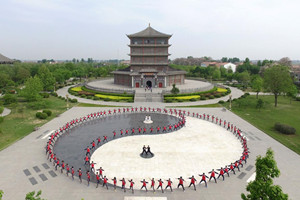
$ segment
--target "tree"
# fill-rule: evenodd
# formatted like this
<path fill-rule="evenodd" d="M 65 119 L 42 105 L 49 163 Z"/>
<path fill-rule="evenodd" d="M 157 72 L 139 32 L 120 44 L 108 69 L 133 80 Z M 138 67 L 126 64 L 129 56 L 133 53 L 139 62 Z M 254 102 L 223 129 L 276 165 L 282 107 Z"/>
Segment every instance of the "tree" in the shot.
<path fill-rule="evenodd" d="M 35 76 L 28 79 L 25 83 L 25 88 L 21 91 L 21 95 L 28 101 L 37 101 L 37 100 L 42 97 L 39 94 L 39 92 L 43 90 L 41 79 L 40 81 L 39 77 Z"/>
<path fill-rule="evenodd" d="M 245 72 L 239 73 L 237 77 L 240 82 L 242 83 L 244 88 L 247 88 L 248 84 L 250 81 L 250 73 L 249 75 L 248 71 L 243 71 Z"/>
<path fill-rule="evenodd" d="M 43 193 L 42 192 L 40 189 L 35 195 L 35 191 L 30 192 L 26 194 L 25 200 L 45 200 L 43 199 L 39 196 Z"/>
<path fill-rule="evenodd" d="M 262 99 L 258 99 L 257 101 L 256 108 L 260 110 L 263 106 L 264 105 L 264 101 Z"/>
<path fill-rule="evenodd" d="M 212 74 L 212 78 L 215 80 L 219 80 L 221 77 L 221 73 L 219 69 L 215 69 L 217 70 L 214 70 Z"/>
<path fill-rule="evenodd" d="M 1 189 L 0 191 L 0 200 L 2 200 L 2 198 L 4 193 Z"/>
<path fill-rule="evenodd" d="M 275 65 L 265 70 L 264 75 L 264 86 L 266 89 L 274 94 L 275 102 L 275 107 L 277 107 L 277 102 L 278 96 L 282 93 L 286 93 L 293 83 L 288 68 L 284 66 L 279 65 Z"/>
<path fill-rule="evenodd" d="M 294 97 L 295 99 L 298 93 L 298 90 L 296 86 L 293 84 L 287 89 L 287 93 L 286 94 L 289 98 L 290 96 L 290 105 L 292 102 L 292 100 Z"/>
<path fill-rule="evenodd" d="M 254 92 L 255 91 L 257 93 L 256 95 L 256 99 L 258 99 L 258 95 L 260 91 L 261 92 L 263 85 L 263 79 L 259 76 L 258 75 L 254 77 L 252 81 L 252 85 L 251 86 Z"/>
<path fill-rule="evenodd" d="M 30 71 L 23 67 L 19 67 L 17 71 L 16 77 L 18 81 L 20 81 L 22 83 L 28 78 L 30 77 Z"/>
<path fill-rule="evenodd" d="M 284 193 L 279 185 L 273 185 L 273 181 L 272 179 L 276 177 L 279 177 L 280 173 L 279 168 L 278 170 L 277 164 L 274 158 L 274 152 L 269 148 L 266 153 L 266 157 L 258 156 L 256 159 L 256 177 L 254 181 L 249 182 L 248 186 L 247 184 L 246 190 L 251 193 L 246 195 L 242 193 L 241 196 L 243 200 L 266 200 L 271 199 L 282 200 L 286 200 L 288 199 L 288 195 Z"/>
<path fill-rule="evenodd" d="M 222 57 L 221 61 L 224 62 L 228 62 L 228 58 L 226 57 Z"/>
<path fill-rule="evenodd" d="M 42 82 L 43 90 L 48 91 L 50 91 L 54 89 L 55 79 L 53 75 L 45 65 L 43 65 L 39 68 L 38 72 L 38 76 Z"/>
<path fill-rule="evenodd" d="M 282 58 L 277 62 L 281 65 L 286 66 L 290 68 L 291 66 L 292 68 L 292 62 L 289 57 L 284 57 Z"/>
<path fill-rule="evenodd" d="M 171 93 L 176 95 L 177 94 L 179 93 L 179 89 L 177 88 L 175 84 L 172 85 Z"/>

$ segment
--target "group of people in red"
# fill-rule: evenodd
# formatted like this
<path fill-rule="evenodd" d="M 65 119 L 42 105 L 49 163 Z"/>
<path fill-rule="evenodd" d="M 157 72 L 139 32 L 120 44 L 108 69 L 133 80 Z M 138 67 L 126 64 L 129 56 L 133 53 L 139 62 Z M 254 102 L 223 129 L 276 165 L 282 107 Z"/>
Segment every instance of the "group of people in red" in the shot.
<path fill-rule="evenodd" d="M 240 171 L 240 166 L 243 167 L 243 162 L 246 163 L 250 153 L 247 144 L 247 139 L 242 134 L 240 129 L 239 129 L 231 123 L 214 116 L 215 115 L 192 113 L 175 109 L 165 109 L 140 107 L 141 108 L 131 108 L 131 112 L 158 112 L 178 115 L 181 120 L 177 123 L 172 125 L 156 128 L 156 132 L 159 133 L 162 127 L 162 132 L 165 132 L 177 129 L 184 126 L 186 122 L 185 119 L 185 115 L 194 117 L 209 121 L 213 123 L 218 124 L 234 134 L 240 141 L 243 147 L 243 153 L 239 160 L 237 160 L 228 165 L 222 167 L 216 171 L 213 169 L 209 172 L 210 176 L 208 177 L 205 173 L 199 174 L 201 180 L 198 184 L 205 183 L 205 187 L 207 187 L 207 178 L 209 182 L 213 178 L 216 184 L 218 180 L 221 176 L 224 182 L 226 173 L 228 177 L 230 172 L 236 173 L 235 170 Z M 54 144 L 61 134 L 73 127 L 88 120 L 95 118 L 120 113 L 122 113 L 122 109 L 118 109 L 104 111 L 89 114 L 81 118 L 72 120 L 61 127 L 52 134 L 51 134 L 46 146 L 46 154 L 48 158 L 55 168 L 56 171 L 59 166 L 62 174 L 65 170 L 68 177 L 71 173 L 71 176 L 74 181 L 75 170 L 74 167 L 56 157 L 56 155 L 53 151 Z M 86 177 L 88 186 L 91 179 L 90 171 L 96 174 L 96 188 L 100 183 L 108 189 L 108 178 L 102 174 L 104 171 L 101 166 L 99 169 L 95 170 L 95 163 L 90 161 L 91 151 L 96 149 L 99 144 L 101 144 L 101 137 L 96 138 L 97 144 L 94 139 L 91 143 L 91 148 L 88 146 L 84 149 L 85 153 L 84 161 L 90 170 L 86 170 Z M 196 177 L 192 176 L 189 177 L 190 181 L 189 187 L 193 186 L 196 191 Z M 173 191 L 172 186 L 173 183 L 170 178 L 165 180 L 167 184 L 164 190 L 170 188 L 171 192 Z M 184 185 L 184 180 L 181 176 L 178 180 L 177 188 L 182 187 L 183 191 L 185 190 Z M 126 181 L 124 178 L 120 180 L 121 182 L 121 188 L 126 193 Z M 164 192 L 162 179 L 159 179 L 156 190 L 160 189 Z M 142 185 L 141 190 L 144 188 L 148 192 L 147 186 L 148 182 L 144 179 L 141 181 Z M 155 181 L 153 177 L 150 183 L 150 187 L 155 193 Z M 80 182 L 82 182 L 82 177 L 83 173 L 80 167 L 77 172 Z M 132 179 L 128 181 L 130 190 L 134 191 L 133 186 L 135 184 Z M 114 189 L 116 190 L 117 184 L 117 180 L 115 176 L 112 180 Z M 123 108 L 123 114 L 130 111 L 130 108 Z M 103 142 L 108 142 L 108 137 L 103 135 Z M 133 127 L 130 133 L 135 134 L 135 130 Z M 116 137 L 116 132 L 113 130 L 113 138 Z M 150 134 L 154 131 L 152 127 L 150 129 Z M 138 128 L 138 132 L 141 133 L 142 129 Z M 125 130 L 125 134 L 128 134 L 129 130 Z M 120 130 L 120 134 L 123 135 L 123 130 Z M 147 132 L 144 127 L 143 132 Z"/>

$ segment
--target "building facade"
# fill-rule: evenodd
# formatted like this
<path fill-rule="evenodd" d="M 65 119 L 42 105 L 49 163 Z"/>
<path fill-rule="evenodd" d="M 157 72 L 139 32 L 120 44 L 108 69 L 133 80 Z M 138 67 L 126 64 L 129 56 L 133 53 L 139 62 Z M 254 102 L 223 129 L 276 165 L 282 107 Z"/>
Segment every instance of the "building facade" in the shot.
<path fill-rule="evenodd" d="M 150 88 L 155 87 L 164 88 L 162 87 L 172 86 L 172 84 L 181 85 L 179 84 L 184 84 L 185 76 L 186 72 L 181 70 L 172 69 L 169 65 L 169 46 L 170 48 L 169 40 L 172 35 L 166 34 L 159 32 L 154 29 L 149 25 L 146 29 L 140 32 L 132 34 L 126 36 L 131 40 L 129 45 L 130 49 L 129 57 L 130 55 L 130 66 L 122 70 L 118 70 L 113 72 L 114 76 L 114 83 L 121 85 L 126 85 L 133 88 L 148 87 Z"/>

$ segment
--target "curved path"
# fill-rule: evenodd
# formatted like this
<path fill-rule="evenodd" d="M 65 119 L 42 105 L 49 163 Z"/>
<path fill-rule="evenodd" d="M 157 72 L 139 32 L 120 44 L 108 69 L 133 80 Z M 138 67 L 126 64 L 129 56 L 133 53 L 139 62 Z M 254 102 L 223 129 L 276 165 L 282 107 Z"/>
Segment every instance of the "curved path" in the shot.
<path fill-rule="evenodd" d="M 68 86 L 57 90 L 57 94 L 64 97 L 68 94 L 70 99 L 71 98 L 75 98 L 79 101 L 77 102 L 85 103 L 101 105 L 105 105 L 124 106 L 139 106 L 154 107 L 175 106 L 184 106 L 201 105 L 205 105 L 218 103 L 221 100 L 226 101 L 229 99 L 229 95 L 220 98 L 201 101 L 190 102 L 174 103 L 153 102 L 138 102 L 132 103 L 112 102 L 100 101 L 96 101 L 89 99 L 82 98 L 72 95 L 68 93 L 68 89 L 74 86 Z M 244 92 L 238 89 L 233 87 L 229 87 L 231 90 L 232 99 L 237 98 L 238 98 L 244 94 Z"/>
<path fill-rule="evenodd" d="M 11 110 L 7 108 L 4 108 L 3 112 L 2 113 L 1 115 L 0 113 L 1 118 L 2 117 L 9 115 L 11 112 Z"/>

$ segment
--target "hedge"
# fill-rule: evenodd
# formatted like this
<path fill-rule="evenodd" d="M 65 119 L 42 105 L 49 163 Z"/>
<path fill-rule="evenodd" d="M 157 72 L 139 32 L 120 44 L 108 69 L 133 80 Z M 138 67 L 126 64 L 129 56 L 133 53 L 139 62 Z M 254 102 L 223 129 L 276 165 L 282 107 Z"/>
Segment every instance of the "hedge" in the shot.
<path fill-rule="evenodd" d="M 46 119 L 48 116 L 46 113 L 38 112 L 37 111 L 36 116 L 37 118 L 42 119 Z"/>
<path fill-rule="evenodd" d="M 163 96 L 165 97 L 173 97 L 184 96 L 199 95 L 207 93 L 211 93 L 217 91 L 217 87 L 214 87 L 213 89 L 206 91 L 199 92 L 193 93 L 179 94 L 175 95 L 173 94 L 169 94 Z"/>
<path fill-rule="evenodd" d="M 70 91 L 74 91 L 77 92 L 82 91 L 82 87 L 74 87 L 70 89 L 72 90 Z"/>
<path fill-rule="evenodd" d="M 277 122 L 276 124 L 275 122 L 274 128 L 275 126 L 275 130 L 276 130 L 284 134 L 285 134 L 289 135 L 294 134 L 296 133 L 296 129 L 295 128 L 285 124 L 281 124 Z"/>
<path fill-rule="evenodd" d="M 123 94 L 109 93 L 101 92 L 89 89 L 83 86 L 80 88 L 84 91 L 89 92 L 96 94 L 108 95 L 113 96 L 117 96 L 128 97 L 132 97 L 135 95 L 131 94 L 125 94 L 127 93 Z"/>
<path fill-rule="evenodd" d="M 44 98 L 49 98 L 50 94 L 49 96 L 49 93 L 40 93 L 40 95 Z"/>
<path fill-rule="evenodd" d="M 4 110 L 4 107 L 0 106 L 0 114 L 2 114 Z"/>
<path fill-rule="evenodd" d="M 104 95 L 100 94 L 95 94 L 95 97 L 99 97 L 100 99 L 104 99 L 104 100 L 108 98 L 111 100 L 129 100 L 133 98 L 134 97 L 119 96 Z"/>

